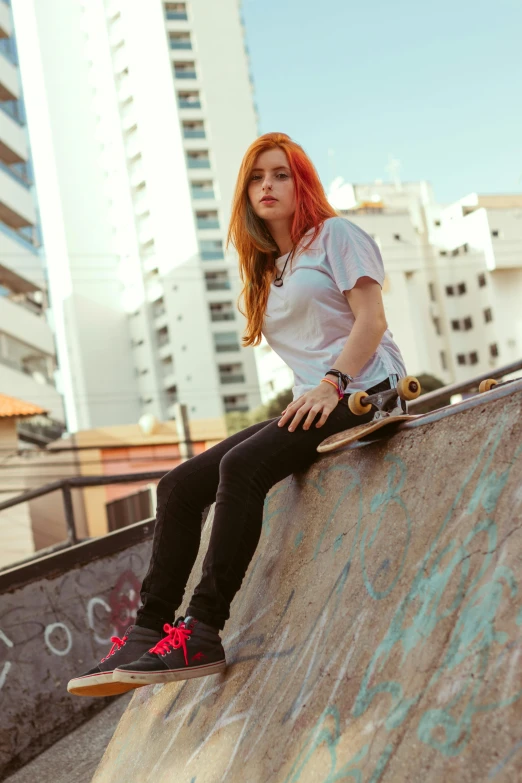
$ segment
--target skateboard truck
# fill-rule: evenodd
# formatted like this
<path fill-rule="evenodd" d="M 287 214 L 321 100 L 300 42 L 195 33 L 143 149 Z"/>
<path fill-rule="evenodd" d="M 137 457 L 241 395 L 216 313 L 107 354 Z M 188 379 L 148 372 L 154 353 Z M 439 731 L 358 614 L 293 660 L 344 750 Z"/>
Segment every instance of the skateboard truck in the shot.
<path fill-rule="evenodd" d="M 397 387 L 370 395 L 362 391 L 352 393 L 348 398 L 348 407 L 355 416 L 364 415 L 370 412 L 372 407 L 376 408 L 372 421 L 376 421 L 398 415 L 403 415 L 406 411 L 402 404 L 419 396 L 421 392 L 421 386 L 417 378 L 413 376 L 406 376 L 399 379 Z"/>

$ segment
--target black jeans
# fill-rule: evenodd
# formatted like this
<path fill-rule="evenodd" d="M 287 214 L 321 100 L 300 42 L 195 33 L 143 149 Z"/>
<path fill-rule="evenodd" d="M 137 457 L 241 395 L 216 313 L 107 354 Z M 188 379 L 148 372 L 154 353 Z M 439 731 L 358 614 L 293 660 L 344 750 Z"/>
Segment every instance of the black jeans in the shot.
<path fill-rule="evenodd" d="M 160 480 L 157 490 L 157 515 L 150 566 L 142 585 L 141 596 L 143 606 L 139 609 L 136 622 L 141 626 L 161 631 L 165 622 L 171 622 L 180 603 L 200 546 L 202 511 L 215 501 L 215 512 L 208 550 L 204 559 L 201 579 L 195 590 L 186 613 L 221 630 L 229 616 L 231 601 L 241 585 L 260 538 L 265 497 L 272 486 L 294 472 L 306 469 L 319 457 L 315 447 L 329 436 L 371 419 L 372 413 L 357 417 L 349 411 L 346 394 L 321 427 L 315 427 L 319 412 L 308 430 L 303 429 L 304 417 L 292 433 L 287 429 L 291 419 L 282 427 L 277 426 L 280 416 L 250 426 L 175 467 Z M 391 388 L 387 379 L 366 391 L 371 393 Z"/>

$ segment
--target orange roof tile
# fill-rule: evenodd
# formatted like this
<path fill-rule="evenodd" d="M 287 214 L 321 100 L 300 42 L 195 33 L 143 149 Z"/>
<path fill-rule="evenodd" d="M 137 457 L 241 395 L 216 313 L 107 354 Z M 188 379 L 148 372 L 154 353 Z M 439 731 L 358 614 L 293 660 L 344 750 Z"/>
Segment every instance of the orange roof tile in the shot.
<path fill-rule="evenodd" d="M 34 404 L 25 402 L 21 400 L 6 395 L 0 394 L 0 418 L 16 418 L 48 413 L 48 411 Z"/>

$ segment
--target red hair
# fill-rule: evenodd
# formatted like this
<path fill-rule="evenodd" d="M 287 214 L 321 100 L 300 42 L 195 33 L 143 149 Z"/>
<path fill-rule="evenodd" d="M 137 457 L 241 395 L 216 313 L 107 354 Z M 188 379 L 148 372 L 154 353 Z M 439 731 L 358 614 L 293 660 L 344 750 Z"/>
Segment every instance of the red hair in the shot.
<path fill-rule="evenodd" d="M 305 252 L 317 237 L 325 219 L 340 215 L 328 201 L 318 174 L 312 162 L 301 146 L 292 140 L 287 134 L 274 132 L 262 135 L 251 144 L 243 157 L 238 176 L 233 200 L 226 248 L 232 242 L 238 253 L 240 277 L 244 284 L 237 303 L 238 309 L 247 318 L 247 326 L 242 339 L 243 347 L 261 344 L 262 328 L 270 287 L 276 270 L 275 259 L 280 254 L 278 246 L 269 231 L 264 220 L 255 213 L 247 193 L 253 167 L 258 156 L 265 151 L 276 148 L 282 149 L 286 155 L 293 177 L 295 188 L 296 207 L 291 228 L 292 243 L 296 247 L 307 230 L 315 229 L 309 242 L 298 252 Z M 245 301 L 246 313 L 240 306 L 241 296 Z"/>

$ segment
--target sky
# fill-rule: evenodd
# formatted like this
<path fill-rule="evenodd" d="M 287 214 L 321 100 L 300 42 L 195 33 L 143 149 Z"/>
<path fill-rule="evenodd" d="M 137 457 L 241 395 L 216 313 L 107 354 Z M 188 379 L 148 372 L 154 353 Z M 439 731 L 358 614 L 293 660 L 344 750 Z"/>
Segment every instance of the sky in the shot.
<path fill-rule="evenodd" d="M 336 175 L 351 183 L 392 180 L 387 168 L 391 156 L 399 159 L 401 181 L 427 180 L 432 184 L 437 202 L 448 203 L 471 193 L 522 192 L 522 0 L 440 0 L 433 2 L 406 0 L 314 0 L 241 0 L 261 133 L 283 131 L 301 144 L 314 163 L 326 188 Z"/>

